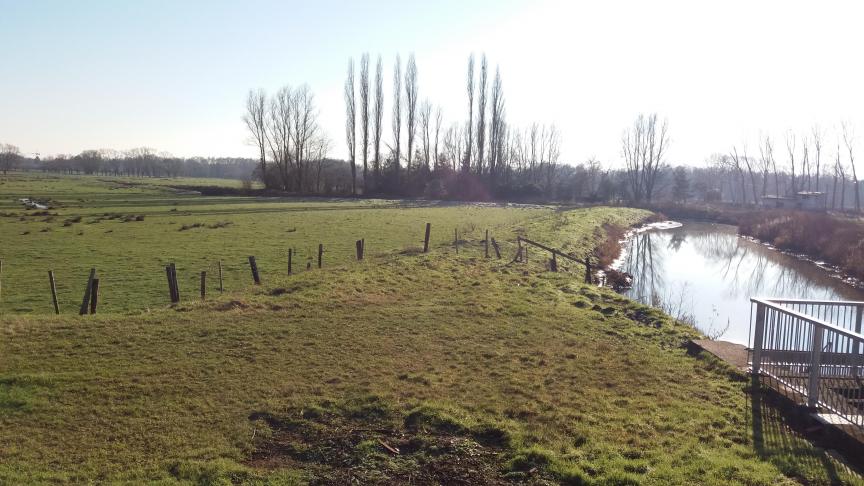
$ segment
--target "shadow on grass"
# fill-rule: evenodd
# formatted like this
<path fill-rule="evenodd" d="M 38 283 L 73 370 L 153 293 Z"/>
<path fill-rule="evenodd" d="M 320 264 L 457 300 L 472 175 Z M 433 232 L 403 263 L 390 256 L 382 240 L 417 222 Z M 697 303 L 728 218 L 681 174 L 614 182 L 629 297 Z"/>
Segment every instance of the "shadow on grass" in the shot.
<path fill-rule="evenodd" d="M 747 406 L 747 422 L 752 431 L 752 439 L 755 452 L 763 459 L 772 463 L 786 476 L 798 479 L 807 484 L 813 482 L 814 476 L 826 478 L 832 484 L 846 484 L 845 478 L 849 477 L 849 471 L 839 465 L 816 440 L 816 447 L 811 446 L 805 438 L 805 433 L 814 431 L 816 427 L 809 427 L 787 410 L 790 404 L 782 402 L 786 399 L 767 393 L 756 391 L 746 395 Z M 819 438 L 810 436 L 811 440 Z"/>

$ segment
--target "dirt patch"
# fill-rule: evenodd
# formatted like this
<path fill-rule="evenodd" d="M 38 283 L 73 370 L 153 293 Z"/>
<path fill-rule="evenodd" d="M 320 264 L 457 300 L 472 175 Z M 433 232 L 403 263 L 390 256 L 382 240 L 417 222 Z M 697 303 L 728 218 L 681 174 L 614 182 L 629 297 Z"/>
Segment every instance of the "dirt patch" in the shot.
<path fill-rule="evenodd" d="M 265 469 L 296 468 L 305 470 L 312 478 L 309 484 L 514 484 L 505 474 L 505 450 L 485 441 L 479 441 L 468 432 L 453 427 L 419 426 L 406 418 L 401 420 L 378 402 L 373 401 L 348 408 L 324 406 L 297 410 L 287 416 L 293 418 L 277 417 L 265 412 L 257 412 L 250 415 L 250 420 L 269 429 L 269 437 L 261 440 L 247 462 L 250 467 Z"/>
<path fill-rule="evenodd" d="M 227 302 L 221 303 L 214 308 L 218 311 L 230 311 L 240 309 L 245 309 L 251 306 L 247 303 L 237 300 L 232 300 Z"/>

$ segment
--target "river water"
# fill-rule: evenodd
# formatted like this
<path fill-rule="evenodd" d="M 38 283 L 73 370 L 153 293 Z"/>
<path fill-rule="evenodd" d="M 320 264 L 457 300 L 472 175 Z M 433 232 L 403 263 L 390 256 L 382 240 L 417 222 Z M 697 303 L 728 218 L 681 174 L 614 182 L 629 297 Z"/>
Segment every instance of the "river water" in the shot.
<path fill-rule="evenodd" d="M 749 297 L 772 297 L 840 300 L 864 300 L 864 291 L 848 285 L 814 263 L 798 259 L 756 242 L 738 236 L 735 226 L 700 223 L 685 223 L 680 227 L 669 229 L 654 229 L 634 234 L 623 244 L 622 255 L 612 267 L 633 274 L 633 286 L 624 294 L 643 303 L 662 307 L 673 316 L 682 316 L 695 323 L 696 327 L 709 336 L 748 345 L 751 308 Z"/>

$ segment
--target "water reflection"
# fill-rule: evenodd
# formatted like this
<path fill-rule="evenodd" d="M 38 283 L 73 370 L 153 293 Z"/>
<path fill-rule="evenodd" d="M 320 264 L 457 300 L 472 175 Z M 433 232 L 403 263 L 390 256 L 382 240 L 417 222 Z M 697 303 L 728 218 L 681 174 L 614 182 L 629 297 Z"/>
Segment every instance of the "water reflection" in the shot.
<path fill-rule="evenodd" d="M 725 329 L 722 339 L 747 344 L 750 318 L 750 296 L 797 298 L 863 300 L 864 292 L 847 285 L 813 264 L 784 255 L 763 245 L 738 237 L 733 226 L 695 223 L 672 229 L 648 231 L 634 235 L 627 243 L 616 268 L 634 275 L 633 287 L 627 292 L 628 296 L 647 304 L 664 307 L 674 315 L 691 318 L 705 334 L 717 334 Z"/>

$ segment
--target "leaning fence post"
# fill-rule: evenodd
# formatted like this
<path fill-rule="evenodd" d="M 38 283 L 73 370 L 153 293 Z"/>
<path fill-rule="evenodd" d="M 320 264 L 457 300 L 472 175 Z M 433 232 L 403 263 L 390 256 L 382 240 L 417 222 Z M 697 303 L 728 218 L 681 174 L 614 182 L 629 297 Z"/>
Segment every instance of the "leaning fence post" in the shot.
<path fill-rule="evenodd" d="M 491 242 L 496 254 L 497 259 L 501 259 L 500 249 L 498 244 L 494 238 L 492 238 Z"/>
<path fill-rule="evenodd" d="M 254 256 L 249 256 L 248 259 L 250 265 L 252 276 L 253 276 L 253 280 L 256 285 L 260 285 L 261 282 L 256 261 Z"/>
<path fill-rule="evenodd" d="M 485 258 L 489 258 L 489 233 L 488 228 L 485 232 L 485 243 L 484 241 L 485 247 Z"/>
<path fill-rule="evenodd" d="M 808 407 L 815 408 L 818 404 L 820 393 L 821 363 L 821 357 L 823 341 L 824 328 L 812 322 L 813 329 L 813 333 L 809 379 L 808 388 Z"/>
<path fill-rule="evenodd" d="M 50 270 L 48 271 L 52 301 L 55 313 L 59 315 L 60 313 L 57 296 L 56 289 L 54 272 Z"/>
<path fill-rule="evenodd" d="M 202 271 L 200 275 L 200 289 L 201 301 L 205 300 L 206 294 L 206 271 Z"/>
<path fill-rule="evenodd" d="M 427 253 L 429 249 L 429 243 L 431 228 L 431 223 L 427 222 L 426 224 L 425 231 L 424 242 L 423 253 Z"/>
<path fill-rule="evenodd" d="M 91 281 L 90 304 L 90 314 L 96 314 L 98 301 L 99 282 L 99 278 L 95 278 Z"/>
<path fill-rule="evenodd" d="M 323 244 L 319 243 L 318 248 L 318 256 L 317 265 L 319 269 L 322 268 L 323 258 Z"/>
<path fill-rule="evenodd" d="M 759 375 L 761 371 L 761 356 L 763 348 L 766 313 L 766 306 L 760 302 L 756 302 L 756 311 L 753 342 L 751 372 L 753 379 L 754 385 L 759 384 Z"/>
<path fill-rule="evenodd" d="M 173 293 L 172 303 L 179 303 L 180 299 L 179 284 L 178 284 L 176 267 L 175 263 L 171 262 L 169 266 L 170 268 L 172 285 L 173 287 Z"/>
<path fill-rule="evenodd" d="M 90 302 L 91 287 L 93 279 L 95 278 L 96 272 L 96 268 L 91 268 L 87 282 L 84 295 L 81 306 L 79 310 L 79 315 L 86 315 L 88 312 L 88 306 Z"/>

